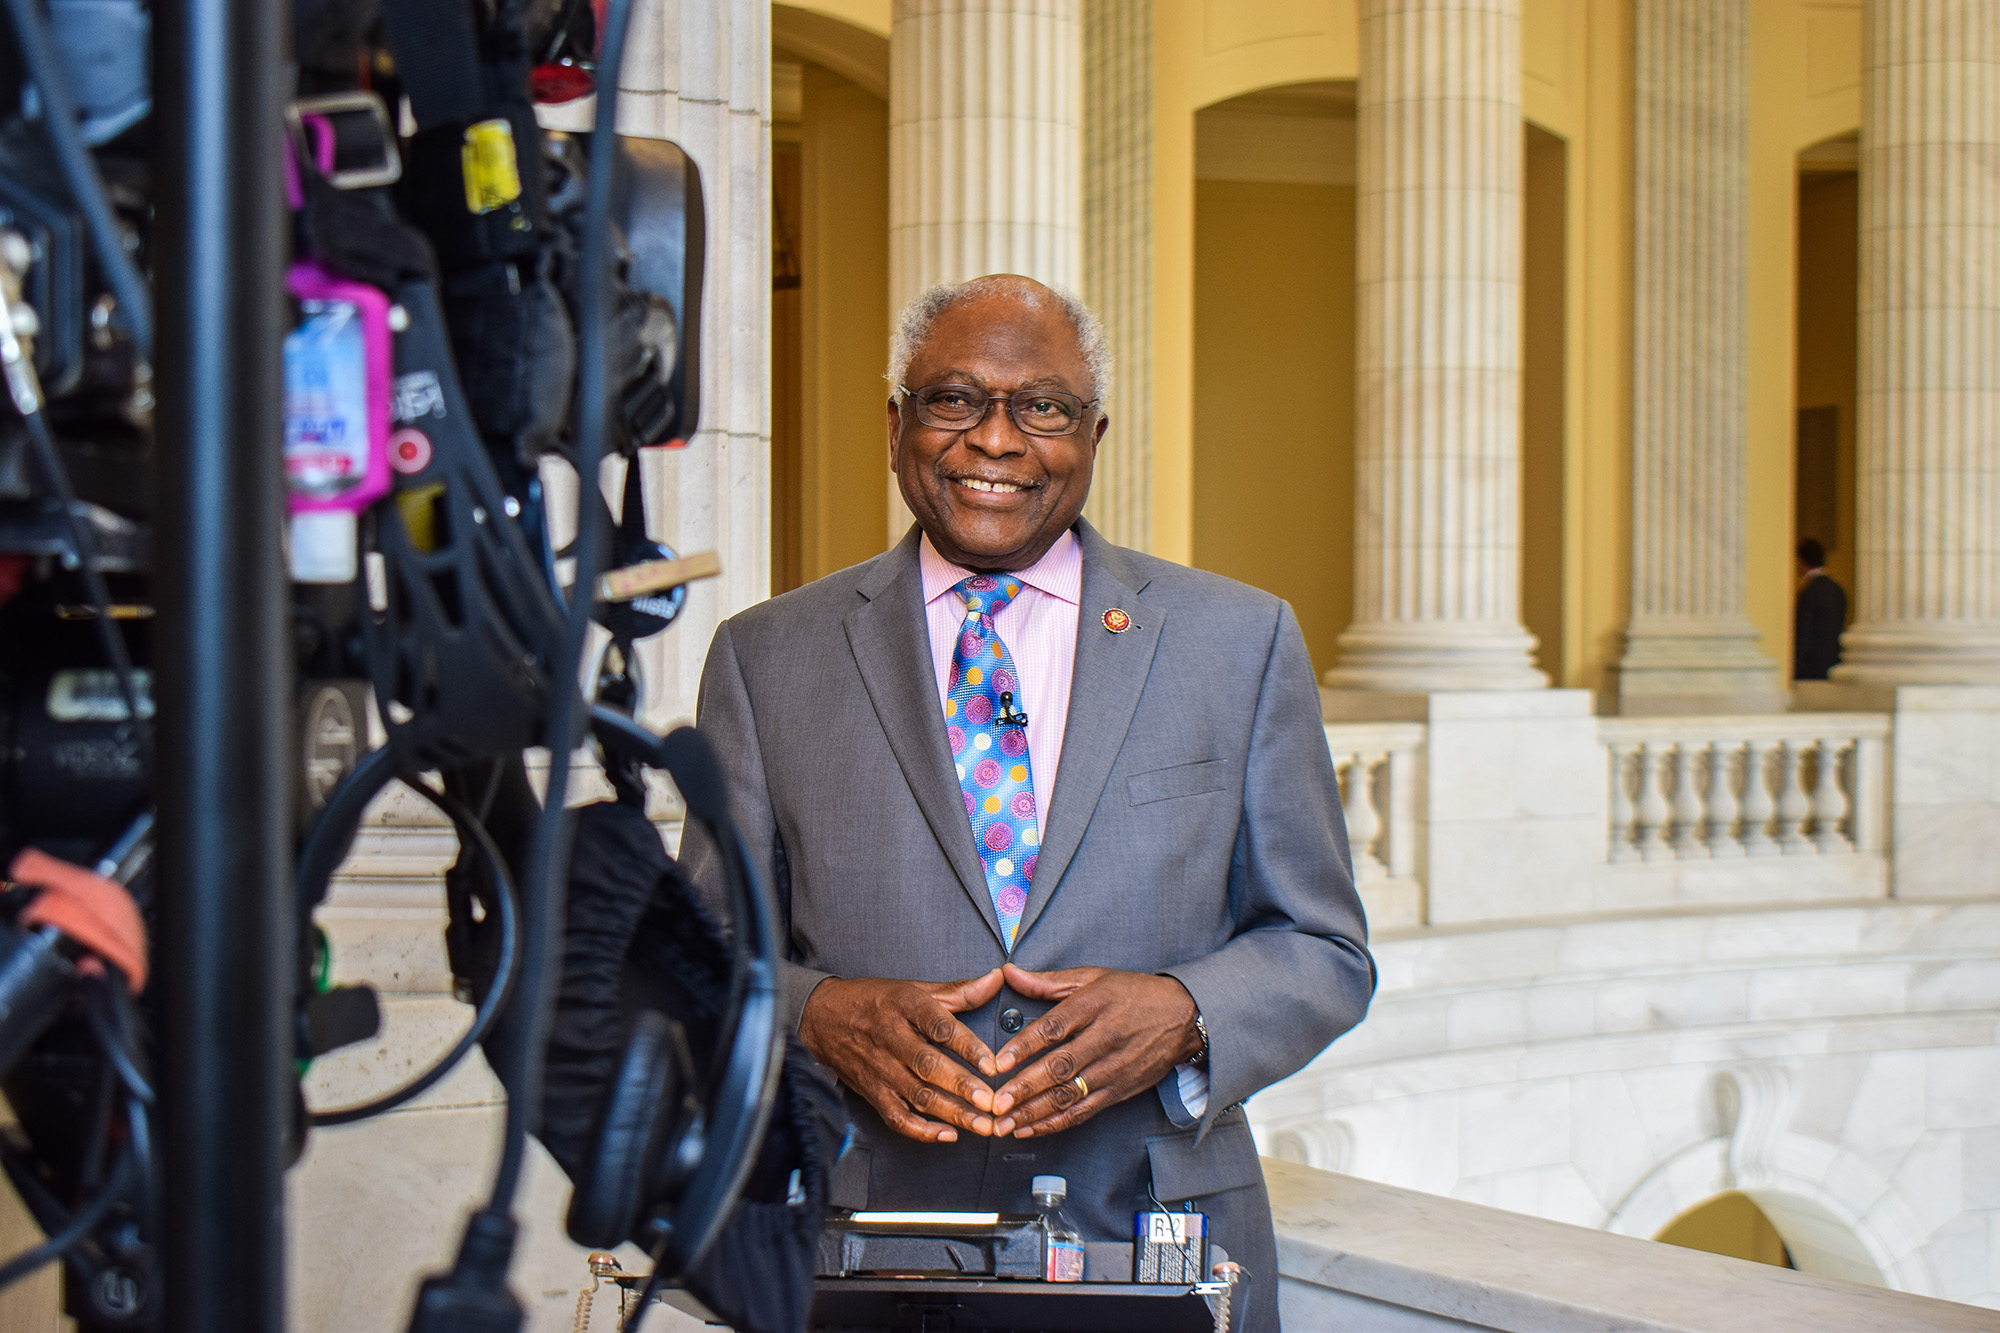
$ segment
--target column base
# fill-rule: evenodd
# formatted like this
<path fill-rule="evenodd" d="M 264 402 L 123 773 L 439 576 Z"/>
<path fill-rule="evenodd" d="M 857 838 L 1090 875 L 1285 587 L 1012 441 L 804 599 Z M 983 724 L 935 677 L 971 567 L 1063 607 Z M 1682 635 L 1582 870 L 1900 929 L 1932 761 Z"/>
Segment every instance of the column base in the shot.
<path fill-rule="evenodd" d="M 1842 636 L 1842 660 L 1831 672 L 1832 681 L 1843 684 L 1880 686 L 1905 684 L 2000 685 L 2000 625 L 1993 622 L 1880 621 L 1855 625 Z"/>
<path fill-rule="evenodd" d="M 1625 652 L 1615 671 L 1618 714 L 1627 715 L 1673 715 L 1781 712 L 1786 708 L 1786 691 L 1779 667 L 1760 650 L 1758 633 L 1742 616 L 1655 617 L 1638 620 L 1628 629 Z"/>
<path fill-rule="evenodd" d="M 1410 693 L 1543 689 L 1549 678 L 1532 663 L 1536 640 L 1517 625 L 1474 621 L 1433 621 L 1416 623 L 1377 623 L 1352 626 L 1339 637 L 1340 664 L 1324 673 L 1321 683 L 1332 689 Z"/>

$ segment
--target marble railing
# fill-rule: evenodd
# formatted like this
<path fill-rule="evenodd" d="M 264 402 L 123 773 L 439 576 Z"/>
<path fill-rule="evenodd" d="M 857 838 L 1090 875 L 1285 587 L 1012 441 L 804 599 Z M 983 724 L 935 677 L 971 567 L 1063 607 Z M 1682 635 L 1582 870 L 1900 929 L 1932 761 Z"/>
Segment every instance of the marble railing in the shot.
<path fill-rule="evenodd" d="M 1420 769 L 1426 727 L 1417 722 L 1327 724 L 1325 732 L 1339 782 L 1355 877 L 1372 921 L 1387 925 L 1416 924 L 1421 918 L 1421 887 L 1417 875 Z"/>
<path fill-rule="evenodd" d="M 1605 718 L 1599 725 L 1609 767 L 1608 861 L 1616 862 L 1879 853 L 1883 847 L 1887 808 L 1884 744 L 1890 728 L 1887 715 L 1859 713 L 1798 713 L 1776 715 L 1676 718 Z"/>
<path fill-rule="evenodd" d="M 1762 1333 L 1899 1333 L 1920 1328 L 1938 1333 L 1996 1333 L 1998 1312 L 1587 1229 L 1267 1158 L 1264 1163 L 1277 1228 L 1281 1312 L 1287 1328 L 1303 1329 L 1572 1331 L 1624 1329 L 1669 1333 L 1754 1329 Z"/>

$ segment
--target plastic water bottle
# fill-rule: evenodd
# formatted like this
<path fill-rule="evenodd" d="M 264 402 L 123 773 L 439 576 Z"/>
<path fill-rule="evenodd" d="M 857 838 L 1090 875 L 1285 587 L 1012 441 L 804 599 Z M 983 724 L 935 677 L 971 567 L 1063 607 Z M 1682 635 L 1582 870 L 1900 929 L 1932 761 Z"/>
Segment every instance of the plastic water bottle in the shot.
<path fill-rule="evenodd" d="M 1081 1233 L 1062 1206 L 1067 1196 L 1066 1179 L 1059 1176 L 1035 1176 L 1031 1184 L 1031 1192 L 1038 1209 L 1045 1234 L 1045 1280 L 1052 1282 L 1081 1282 L 1084 1275 L 1084 1251 Z"/>

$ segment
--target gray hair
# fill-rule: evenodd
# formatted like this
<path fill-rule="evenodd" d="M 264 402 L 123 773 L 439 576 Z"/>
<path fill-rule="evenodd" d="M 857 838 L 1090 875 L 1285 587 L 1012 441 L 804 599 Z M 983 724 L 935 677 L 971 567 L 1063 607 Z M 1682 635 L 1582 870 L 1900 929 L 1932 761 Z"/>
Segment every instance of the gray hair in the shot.
<path fill-rule="evenodd" d="M 892 391 L 903 384 L 909 363 L 917 349 L 928 339 L 937 318 L 962 302 L 988 295 L 1004 295 L 1016 298 L 1031 309 L 1041 309 L 1052 298 L 1072 326 L 1092 382 L 1092 397 L 1101 402 L 1109 396 L 1112 384 L 1113 359 L 1104 328 L 1095 314 L 1077 296 L 1063 288 L 1039 284 L 1012 274 L 987 275 L 958 283 L 939 283 L 921 292 L 904 306 L 895 321 L 887 375 Z"/>

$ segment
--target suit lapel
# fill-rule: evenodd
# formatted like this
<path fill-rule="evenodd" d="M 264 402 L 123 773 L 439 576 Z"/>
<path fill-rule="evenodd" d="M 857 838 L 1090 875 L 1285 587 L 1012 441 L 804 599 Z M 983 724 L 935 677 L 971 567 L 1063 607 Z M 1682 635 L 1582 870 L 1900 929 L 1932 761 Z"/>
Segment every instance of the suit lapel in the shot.
<path fill-rule="evenodd" d="M 1041 847 L 1016 941 L 1024 938 L 1055 891 L 1081 841 L 1136 712 L 1166 617 L 1160 609 L 1146 607 L 1140 598 L 1147 580 L 1133 576 L 1120 554 L 1085 521 L 1076 528 L 1082 548 L 1083 575 L 1071 693 L 1060 760 Z M 1134 624 L 1123 633 L 1111 633 L 1102 622 L 1103 612 L 1114 607 L 1127 611 Z"/>
<path fill-rule="evenodd" d="M 844 618 L 844 629 L 877 718 L 917 803 L 964 890 L 998 941 L 1002 937 L 950 755 L 934 672 L 917 559 L 917 530 L 911 533 L 857 588 L 867 601 Z"/>

